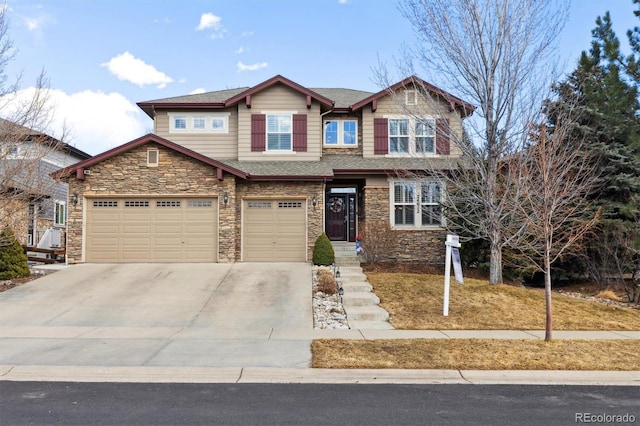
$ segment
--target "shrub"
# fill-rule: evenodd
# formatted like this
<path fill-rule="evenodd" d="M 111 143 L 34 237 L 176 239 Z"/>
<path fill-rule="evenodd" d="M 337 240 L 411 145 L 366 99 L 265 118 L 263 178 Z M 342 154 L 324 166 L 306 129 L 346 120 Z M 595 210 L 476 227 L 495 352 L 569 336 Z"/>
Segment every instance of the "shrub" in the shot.
<path fill-rule="evenodd" d="M 335 294 L 337 290 L 337 284 L 335 279 L 331 271 L 327 270 L 318 270 L 317 275 L 317 290 L 326 294 Z"/>
<path fill-rule="evenodd" d="M 363 258 L 368 263 L 376 263 L 384 261 L 389 261 L 390 254 L 394 252 L 398 244 L 397 235 L 391 228 L 388 221 L 368 221 L 364 223 L 364 229 L 362 237 L 362 245 L 364 249 Z"/>
<path fill-rule="evenodd" d="M 9 243 L 0 246 L 0 279 L 7 280 L 28 276 L 30 272 L 27 261 L 27 257 L 24 252 L 20 244 L 17 240 L 12 230 L 7 227 L 2 232 L 0 235 L 0 241 L 7 242 Z"/>
<path fill-rule="evenodd" d="M 326 234 L 324 232 L 316 239 L 313 251 L 313 258 L 312 258 L 314 265 L 322 265 L 326 266 L 330 265 L 334 262 L 335 256 L 334 250 L 332 245 Z"/>

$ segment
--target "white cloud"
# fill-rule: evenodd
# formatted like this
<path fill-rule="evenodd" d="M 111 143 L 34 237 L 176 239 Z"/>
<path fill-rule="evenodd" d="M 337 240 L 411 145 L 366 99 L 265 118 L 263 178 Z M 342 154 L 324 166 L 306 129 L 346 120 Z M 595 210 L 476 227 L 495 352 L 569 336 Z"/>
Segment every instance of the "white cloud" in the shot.
<path fill-rule="evenodd" d="M 183 84 L 184 83 L 188 80 L 185 78 L 181 78 L 179 81 L 179 83 Z"/>
<path fill-rule="evenodd" d="M 203 88 L 197 88 L 189 93 L 190 95 L 197 94 L 205 93 L 207 91 Z"/>
<path fill-rule="evenodd" d="M 200 20 L 200 24 L 195 29 L 199 31 L 211 28 L 218 29 L 222 27 L 221 18 L 211 13 L 202 13 Z"/>
<path fill-rule="evenodd" d="M 213 30 L 213 32 L 210 36 L 211 39 L 222 39 L 227 31 L 224 27 L 221 22 L 222 18 L 211 13 L 203 13 L 201 16 L 199 25 L 196 27 L 196 31 L 209 30 Z"/>
<path fill-rule="evenodd" d="M 173 82 L 173 79 L 168 76 L 154 67 L 135 57 L 127 51 L 113 58 L 107 62 L 100 65 L 103 67 L 107 67 L 111 73 L 121 80 L 128 81 L 141 87 L 148 85 L 157 85 L 157 88 L 162 89 L 169 83 Z"/>
<path fill-rule="evenodd" d="M 247 51 L 249 49 L 247 49 L 243 46 L 242 46 L 235 50 L 236 55 L 237 54 L 241 54 Z"/>
<path fill-rule="evenodd" d="M 90 154 L 95 155 L 117 146 L 125 143 L 152 131 L 152 121 L 133 103 L 120 94 L 86 90 L 78 93 L 68 94 L 60 90 L 51 89 L 49 93 L 50 97 L 52 114 L 53 114 L 51 128 L 45 131 L 49 134 L 58 138 L 62 137 L 64 128 L 68 129 L 68 134 L 64 138 L 64 142 Z M 18 102 L 27 100 L 33 97 L 35 89 L 29 88 L 18 92 Z"/>
<path fill-rule="evenodd" d="M 242 37 L 249 37 L 254 35 L 255 33 L 255 31 L 246 31 L 241 34 Z"/>
<path fill-rule="evenodd" d="M 41 26 L 43 22 L 43 19 L 39 17 L 35 18 L 30 18 L 24 17 L 24 21 L 29 31 L 34 31 L 38 30 Z"/>
<path fill-rule="evenodd" d="M 247 65 L 239 61 L 237 64 L 237 72 L 248 71 L 253 71 L 268 67 L 268 62 L 254 63 L 256 64 Z"/>

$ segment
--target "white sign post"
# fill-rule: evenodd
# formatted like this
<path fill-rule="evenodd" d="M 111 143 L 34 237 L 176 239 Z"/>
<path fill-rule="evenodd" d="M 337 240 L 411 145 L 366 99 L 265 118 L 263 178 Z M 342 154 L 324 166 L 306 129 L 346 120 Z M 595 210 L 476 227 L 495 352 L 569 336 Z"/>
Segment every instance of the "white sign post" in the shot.
<path fill-rule="evenodd" d="M 445 264 L 444 291 L 443 316 L 448 316 L 449 304 L 450 280 L 451 266 L 452 252 L 452 248 L 455 248 L 457 253 L 457 248 L 461 247 L 458 236 L 448 234 L 445 244 L 446 245 Z M 462 282 L 462 271 L 458 252 L 458 256 L 454 260 L 458 265 L 453 266 L 456 271 L 456 279 L 460 282 Z M 458 267 L 459 269 L 459 281 L 458 278 Z"/>

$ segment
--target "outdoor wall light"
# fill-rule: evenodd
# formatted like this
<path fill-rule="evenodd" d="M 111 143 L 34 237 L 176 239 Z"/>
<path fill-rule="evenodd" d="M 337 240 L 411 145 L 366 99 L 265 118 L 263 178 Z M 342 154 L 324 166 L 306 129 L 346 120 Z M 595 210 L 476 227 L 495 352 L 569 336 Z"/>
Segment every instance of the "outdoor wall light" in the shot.
<path fill-rule="evenodd" d="M 317 206 L 317 199 L 316 195 L 313 195 L 312 201 L 312 205 L 314 208 L 314 210 Z"/>
<path fill-rule="evenodd" d="M 227 193 L 225 192 L 223 195 L 223 202 L 225 206 L 226 207 L 229 201 L 229 197 Z"/>
<path fill-rule="evenodd" d="M 71 195 L 71 202 L 75 205 L 79 204 L 78 203 L 78 194 L 75 193 Z"/>

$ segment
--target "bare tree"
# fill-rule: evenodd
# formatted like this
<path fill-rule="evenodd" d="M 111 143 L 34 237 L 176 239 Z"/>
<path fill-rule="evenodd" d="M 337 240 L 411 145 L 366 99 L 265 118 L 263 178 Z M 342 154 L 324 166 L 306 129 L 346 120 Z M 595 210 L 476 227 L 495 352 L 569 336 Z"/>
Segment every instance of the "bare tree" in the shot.
<path fill-rule="evenodd" d="M 550 129 L 544 124 L 531 129 L 531 146 L 521 152 L 509 162 L 508 167 L 517 168 L 521 192 L 516 212 L 517 221 L 521 226 L 516 232 L 518 238 L 512 240 L 511 244 L 536 270 L 544 273 L 546 308 L 545 341 L 552 340 L 551 268 L 554 263 L 572 250 L 576 251 L 580 249 L 580 244 L 586 234 L 599 220 L 599 212 L 594 207 L 593 193 L 598 178 L 594 159 L 587 146 L 582 140 L 575 140 L 570 131 L 571 123 L 558 118 L 554 127 Z"/>
<path fill-rule="evenodd" d="M 20 93 L 21 74 L 12 79 L 7 68 L 17 52 L 9 35 L 9 24 L 6 5 L 0 4 L 0 185 L 0 223 L 11 228 L 27 221 L 29 203 L 37 203 L 45 197 L 54 183 L 47 175 L 53 170 L 43 169 L 42 159 L 62 146 L 61 139 L 57 139 L 43 133 L 51 124 L 52 117 L 49 100 L 49 82 L 43 70 L 27 96 Z M 0 241 L 0 246 L 11 242 Z"/>
<path fill-rule="evenodd" d="M 457 161 L 450 166 L 454 173 L 442 172 L 442 167 L 425 166 L 424 174 L 435 174 L 454 190 L 444 201 L 447 213 L 456 219 L 446 222 L 450 230 L 474 238 L 487 240 L 490 244 L 490 283 L 502 283 L 502 249 L 510 243 L 503 229 L 512 227 L 512 212 L 516 187 L 511 186 L 515 179 L 504 179 L 501 163 L 516 153 L 526 142 L 528 124 L 538 111 L 547 89 L 554 78 L 548 68 L 554 52 L 554 42 L 566 21 L 567 7 L 554 0 L 403 0 L 401 11 L 411 24 L 419 40 L 419 45 L 414 49 L 409 49 L 401 67 L 403 73 L 420 74 L 436 84 L 453 92 L 477 107 L 473 117 L 467 119 L 462 137 L 455 141 L 465 160 L 464 167 Z M 388 88 L 387 71 L 382 67 L 377 76 L 380 83 Z M 423 87 L 423 98 L 433 99 L 433 91 Z M 411 111 L 418 121 L 426 112 Z"/>

